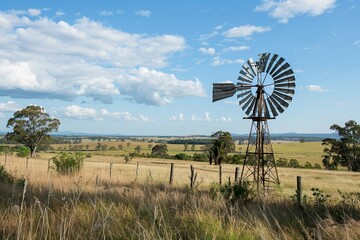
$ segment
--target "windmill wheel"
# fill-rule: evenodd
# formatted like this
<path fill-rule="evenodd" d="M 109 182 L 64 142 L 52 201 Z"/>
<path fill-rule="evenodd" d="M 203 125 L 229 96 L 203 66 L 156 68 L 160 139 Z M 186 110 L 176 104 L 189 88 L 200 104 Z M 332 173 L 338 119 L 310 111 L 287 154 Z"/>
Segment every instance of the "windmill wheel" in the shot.
<path fill-rule="evenodd" d="M 247 115 L 251 117 L 265 117 L 269 119 L 274 118 L 284 111 L 289 106 L 295 91 L 295 79 L 293 70 L 290 68 L 290 64 L 286 62 L 284 58 L 278 56 L 277 54 L 264 53 L 259 55 L 259 61 L 254 62 L 251 57 L 242 67 L 236 88 L 240 93 L 236 96 L 239 100 L 239 104 Z M 260 104 L 262 110 L 258 110 Z"/>

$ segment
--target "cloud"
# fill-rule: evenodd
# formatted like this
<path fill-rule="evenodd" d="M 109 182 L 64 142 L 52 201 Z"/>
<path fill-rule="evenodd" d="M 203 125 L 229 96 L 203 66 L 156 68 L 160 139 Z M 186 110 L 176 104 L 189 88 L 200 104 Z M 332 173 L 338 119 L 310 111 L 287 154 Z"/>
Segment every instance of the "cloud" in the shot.
<path fill-rule="evenodd" d="M 129 112 L 110 112 L 106 109 L 104 108 L 99 111 L 93 108 L 82 107 L 75 105 L 70 105 L 59 110 L 55 110 L 55 115 L 59 115 L 61 117 L 76 119 L 102 121 L 100 120 L 108 119 L 124 121 L 150 121 L 150 120 L 147 116 L 143 115 L 139 115 L 137 116 Z"/>
<path fill-rule="evenodd" d="M 139 10 L 135 12 L 135 15 L 145 17 L 150 17 L 151 13 L 149 10 Z"/>
<path fill-rule="evenodd" d="M 219 66 L 227 64 L 243 64 L 245 61 L 242 59 L 237 59 L 233 60 L 229 59 L 223 59 L 219 57 L 214 57 L 213 60 L 214 61 L 210 64 L 213 66 Z"/>
<path fill-rule="evenodd" d="M 231 117 L 221 117 L 220 120 L 222 122 L 231 122 L 232 121 Z"/>
<path fill-rule="evenodd" d="M 317 1 L 309 0 L 283 0 L 279 1 L 271 0 L 263 0 L 261 4 L 256 7 L 255 11 L 260 11 L 269 12 L 270 16 L 277 19 L 282 23 L 287 23 L 289 19 L 294 17 L 298 15 L 308 14 L 312 16 L 317 16 L 322 14 L 326 11 L 331 9 L 335 7 L 336 0 L 315 0 Z"/>
<path fill-rule="evenodd" d="M 327 92 L 328 90 L 321 87 L 322 86 L 316 85 L 307 85 L 305 88 L 309 91 L 314 92 L 318 92 L 322 93 L 323 92 Z"/>
<path fill-rule="evenodd" d="M 353 44 L 354 46 L 359 47 L 360 47 L 360 41 L 355 41 Z"/>
<path fill-rule="evenodd" d="M 169 118 L 170 121 L 183 121 L 184 119 L 184 114 L 182 113 L 180 113 L 176 116 L 174 115 Z"/>
<path fill-rule="evenodd" d="M 241 51 L 248 50 L 251 48 L 248 46 L 235 46 L 237 47 L 232 46 L 232 47 L 225 48 L 224 51 Z"/>
<path fill-rule="evenodd" d="M 30 8 L 29 10 L 28 8 L 28 12 L 30 16 L 37 16 L 41 15 L 41 10 L 39 9 L 34 9 Z"/>
<path fill-rule="evenodd" d="M 208 122 L 212 121 L 211 116 L 210 118 L 210 114 L 209 112 L 205 112 L 203 117 L 202 118 L 200 117 L 195 116 L 197 115 L 192 115 L 191 120 L 194 121 L 204 121 Z"/>
<path fill-rule="evenodd" d="M 12 101 L 9 101 L 5 103 L 0 103 L 0 113 L 3 112 L 15 112 L 21 108 L 16 104 L 16 103 Z"/>
<path fill-rule="evenodd" d="M 30 14 L 25 11 L 11 11 L 7 12 L 0 12 L 0 30 L 1 34 L 0 45 L 0 95 L 20 98 L 39 98 L 60 99 L 70 101 L 78 97 L 86 97 L 105 103 L 112 103 L 114 97 L 121 95 L 127 100 L 148 105 L 162 105 L 170 102 L 177 97 L 188 96 L 205 96 L 205 91 L 199 80 L 185 80 L 177 79 L 175 75 L 162 72 L 158 70 L 169 65 L 168 58 L 175 53 L 183 51 L 186 47 L 185 38 L 178 36 L 165 34 L 152 36 L 137 34 L 132 34 L 108 27 L 84 17 L 76 20 L 73 24 L 63 21 L 56 21 L 40 15 L 34 19 L 26 17 Z"/>
<path fill-rule="evenodd" d="M 210 47 L 209 48 L 205 48 L 201 47 L 203 48 L 199 48 L 199 52 L 204 53 L 202 54 L 214 55 L 215 53 L 215 49 Z"/>
<path fill-rule="evenodd" d="M 249 37 L 255 33 L 261 33 L 266 32 L 271 30 L 271 28 L 269 27 L 265 27 L 250 25 L 242 25 L 244 26 L 235 27 L 228 30 L 223 33 L 224 36 L 228 38 Z"/>
<path fill-rule="evenodd" d="M 102 10 L 99 14 L 102 16 L 112 16 L 113 14 L 113 12 L 112 11 Z"/>
<path fill-rule="evenodd" d="M 76 105 L 72 105 L 64 108 L 64 112 L 65 116 L 72 118 L 83 119 L 89 119 L 96 118 L 97 114 L 95 109 L 91 108 L 84 108 Z"/>

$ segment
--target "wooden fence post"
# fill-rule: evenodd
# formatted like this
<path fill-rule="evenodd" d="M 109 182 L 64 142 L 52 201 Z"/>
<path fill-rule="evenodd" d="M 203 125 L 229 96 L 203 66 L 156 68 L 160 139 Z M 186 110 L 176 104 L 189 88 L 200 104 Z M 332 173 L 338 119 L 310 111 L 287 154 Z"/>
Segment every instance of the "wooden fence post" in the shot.
<path fill-rule="evenodd" d="M 221 186 L 222 182 L 222 167 L 223 166 L 219 165 L 219 183 Z"/>
<path fill-rule="evenodd" d="M 301 176 L 297 176 L 297 188 L 296 192 L 297 198 L 297 202 L 298 206 L 302 206 L 301 199 L 302 201 L 302 191 L 301 180 Z"/>
<path fill-rule="evenodd" d="M 5 167 L 7 164 L 7 152 L 5 152 Z"/>
<path fill-rule="evenodd" d="M 109 176 L 111 180 L 112 175 L 112 171 L 113 163 L 110 163 L 109 172 Z"/>
<path fill-rule="evenodd" d="M 193 190 L 193 189 L 194 185 L 193 187 L 194 179 L 194 169 L 192 165 L 190 165 L 190 169 L 191 173 L 190 178 L 190 189 Z"/>
<path fill-rule="evenodd" d="M 170 168 L 170 175 L 169 184 L 172 185 L 173 181 L 173 173 L 174 163 L 171 163 Z"/>
<path fill-rule="evenodd" d="M 136 179 L 138 177 L 139 169 L 139 162 L 137 162 L 136 173 Z"/>
<path fill-rule="evenodd" d="M 27 156 L 26 163 L 26 171 L 28 168 L 28 164 L 29 158 Z"/>
<path fill-rule="evenodd" d="M 239 173 L 239 169 L 237 166 L 235 169 L 235 177 L 234 182 L 237 182 L 238 180 Z"/>

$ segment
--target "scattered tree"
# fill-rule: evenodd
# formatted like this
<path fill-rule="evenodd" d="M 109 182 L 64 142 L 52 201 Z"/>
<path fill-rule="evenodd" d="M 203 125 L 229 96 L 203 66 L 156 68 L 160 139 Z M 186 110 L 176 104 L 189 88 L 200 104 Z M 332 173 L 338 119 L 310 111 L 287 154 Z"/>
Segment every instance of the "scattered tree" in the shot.
<path fill-rule="evenodd" d="M 150 154 L 157 156 L 163 156 L 167 155 L 167 150 L 168 152 L 167 145 L 165 144 L 159 144 L 155 145 L 152 149 L 152 153 Z"/>
<path fill-rule="evenodd" d="M 184 145 L 184 151 L 187 151 L 188 149 L 188 145 L 190 144 L 186 143 Z"/>
<path fill-rule="evenodd" d="M 139 153 L 140 153 L 142 148 L 141 147 L 140 145 L 137 145 L 135 149 L 136 152 Z"/>
<path fill-rule="evenodd" d="M 7 127 L 12 127 L 14 132 L 7 133 L 6 137 L 9 139 L 23 144 L 29 148 L 31 153 L 31 157 L 35 157 L 37 149 L 41 143 L 50 138 L 49 133 L 53 131 L 57 131 L 60 124 L 59 120 L 55 118 L 51 118 L 45 111 L 41 106 L 30 105 L 25 108 L 14 113 L 12 118 L 9 119 L 7 123 Z"/>
<path fill-rule="evenodd" d="M 215 138 L 212 143 L 207 146 L 205 152 L 208 154 L 209 158 L 209 162 L 211 166 L 213 159 L 215 164 L 216 165 L 221 165 L 222 162 L 227 160 L 227 154 L 235 151 L 235 144 L 230 133 L 226 132 L 219 131 L 211 135 L 211 137 Z"/>
<path fill-rule="evenodd" d="M 356 121 L 351 120 L 346 122 L 344 128 L 334 123 L 330 128 L 331 130 L 335 130 L 341 139 L 325 138 L 322 143 L 325 147 L 323 151 L 325 154 L 323 160 L 323 164 L 326 169 L 337 169 L 337 166 L 340 165 L 348 168 L 349 171 L 360 171 L 360 125 L 358 125 Z"/>

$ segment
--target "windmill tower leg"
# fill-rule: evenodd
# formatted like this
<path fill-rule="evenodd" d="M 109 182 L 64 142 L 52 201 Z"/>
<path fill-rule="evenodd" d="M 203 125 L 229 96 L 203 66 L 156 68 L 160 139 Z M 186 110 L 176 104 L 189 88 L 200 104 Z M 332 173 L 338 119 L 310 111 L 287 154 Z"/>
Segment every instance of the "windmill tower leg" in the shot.
<path fill-rule="evenodd" d="M 240 178 L 241 181 L 253 181 L 254 185 L 255 183 L 258 191 L 262 190 L 263 191 L 267 190 L 270 186 L 270 184 L 278 184 L 280 183 L 275 163 L 274 155 L 271 143 L 268 125 L 267 120 L 262 118 L 253 119 L 251 128 L 249 136 L 245 159 Z"/>

